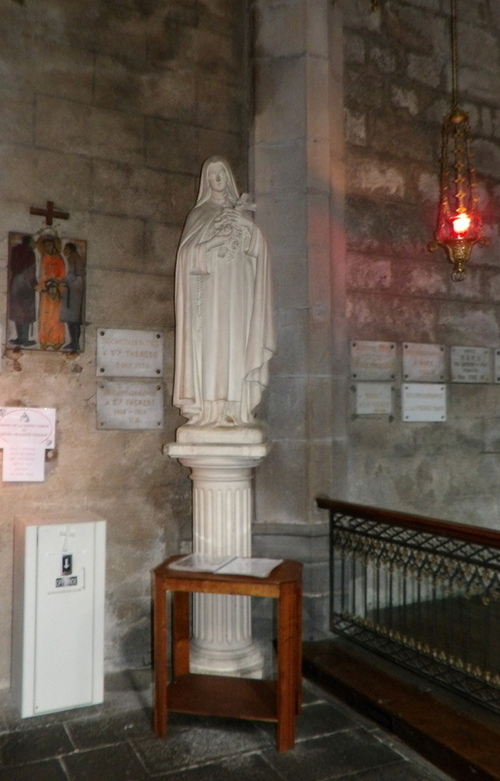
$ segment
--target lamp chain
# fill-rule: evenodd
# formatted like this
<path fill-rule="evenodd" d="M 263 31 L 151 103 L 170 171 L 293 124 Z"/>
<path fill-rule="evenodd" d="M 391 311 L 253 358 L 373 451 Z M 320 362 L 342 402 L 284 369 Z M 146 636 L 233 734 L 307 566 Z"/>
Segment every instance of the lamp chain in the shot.
<path fill-rule="evenodd" d="M 450 0 L 451 32 L 452 74 L 452 105 L 455 109 L 458 105 L 458 75 L 457 52 L 457 25 L 456 4 L 456 0 Z"/>

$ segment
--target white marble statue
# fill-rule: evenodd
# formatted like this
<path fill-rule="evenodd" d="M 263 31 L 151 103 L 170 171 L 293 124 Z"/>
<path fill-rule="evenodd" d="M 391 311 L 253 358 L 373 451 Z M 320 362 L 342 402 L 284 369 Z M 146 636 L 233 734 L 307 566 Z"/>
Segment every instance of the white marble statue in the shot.
<path fill-rule="evenodd" d="M 239 197 L 230 167 L 222 157 L 211 157 L 203 164 L 197 201 L 187 218 L 177 254 L 175 302 L 176 310 L 176 349 L 173 403 L 188 420 L 187 425 L 208 427 L 250 426 L 255 424 L 254 411 L 268 382 L 268 362 L 275 351 L 275 338 L 272 313 L 270 268 L 266 240 L 247 212 L 253 208 L 246 200 L 247 196 Z"/>

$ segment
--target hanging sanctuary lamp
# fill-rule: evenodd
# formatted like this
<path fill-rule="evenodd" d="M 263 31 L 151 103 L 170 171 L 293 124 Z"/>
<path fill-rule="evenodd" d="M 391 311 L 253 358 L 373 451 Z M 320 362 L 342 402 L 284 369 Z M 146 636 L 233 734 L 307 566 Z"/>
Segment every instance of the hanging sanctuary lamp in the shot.
<path fill-rule="evenodd" d="M 483 235 L 482 221 L 478 206 L 477 184 L 470 151 L 470 134 L 468 114 L 459 107 L 457 81 L 457 35 L 456 0 L 450 0 L 451 32 L 451 54 L 452 95 L 450 108 L 443 121 L 442 134 L 440 177 L 440 199 L 437 222 L 434 239 L 428 246 L 430 251 L 434 251 L 439 247 L 444 248 L 448 260 L 453 266 L 451 276 L 454 281 L 462 281 L 465 277 L 465 269 L 474 245 L 486 246 L 490 241 Z"/>

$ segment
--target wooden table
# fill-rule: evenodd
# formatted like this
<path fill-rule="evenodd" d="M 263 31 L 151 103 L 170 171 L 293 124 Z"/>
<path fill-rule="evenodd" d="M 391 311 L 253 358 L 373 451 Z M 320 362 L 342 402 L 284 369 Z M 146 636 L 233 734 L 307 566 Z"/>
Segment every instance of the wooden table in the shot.
<path fill-rule="evenodd" d="M 167 711 L 277 722 L 277 749 L 281 752 L 293 748 L 295 740 L 295 718 L 301 707 L 301 644 L 302 564 L 287 559 L 264 578 L 235 575 L 221 575 L 172 569 L 169 565 L 180 557 L 174 555 L 154 569 L 154 657 L 155 685 L 153 723 L 155 734 L 163 738 L 167 733 Z M 230 594 L 273 598 L 278 600 L 277 637 L 277 679 L 265 680 L 213 675 L 193 674 L 189 672 L 190 614 L 190 596 L 192 592 L 208 594 Z M 167 592 L 172 592 L 172 681 L 167 680 L 167 657 L 168 633 Z"/>

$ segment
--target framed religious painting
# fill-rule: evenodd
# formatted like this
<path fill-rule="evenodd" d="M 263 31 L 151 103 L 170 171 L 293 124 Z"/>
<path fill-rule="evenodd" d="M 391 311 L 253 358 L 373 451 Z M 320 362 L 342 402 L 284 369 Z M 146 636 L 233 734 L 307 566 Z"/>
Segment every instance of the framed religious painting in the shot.
<path fill-rule="evenodd" d="M 56 230 L 52 228 L 45 228 L 35 234 L 9 232 L 7 296 L 7 319 L 6 348 L 57 351 L 77 353 L 85 350 L 86 261 L 87 255 L 86 241 L 74 238 L 60 238 Z"/>

